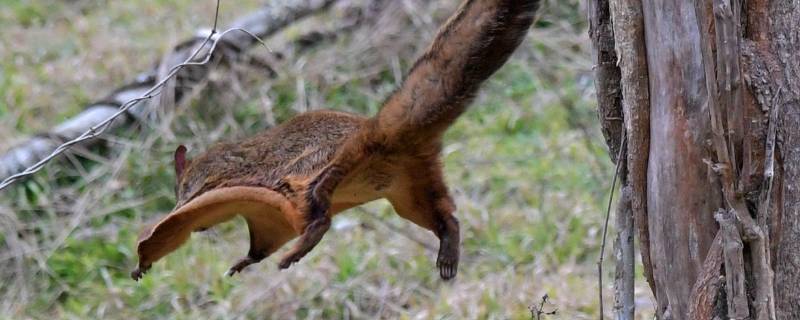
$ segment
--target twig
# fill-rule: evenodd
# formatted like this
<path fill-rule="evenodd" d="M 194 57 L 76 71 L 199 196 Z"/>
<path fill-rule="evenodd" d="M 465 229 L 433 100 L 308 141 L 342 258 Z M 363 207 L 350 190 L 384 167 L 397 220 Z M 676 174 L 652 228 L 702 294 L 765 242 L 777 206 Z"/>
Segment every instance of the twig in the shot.
<path fill-rule="evenodd" d="M 141 101 L 150 99 L 160 94 L 162 87 L 178 73 L 182 69 L 187 66 L 191 66 L 204 65 L 209 62 L 219 43 L 227 34 L 236 31 L 242 32 L 248 35 L 269 49 L 265 42 L 249 31 L 239 28 L 231 28 L 219 34 L 216 28 L 219 15 L 219 0 L 217 0 L 217 9 L 215 13 L 214 23 L 214 27 L 206 38 L 188 58 L 184 62 L 172 67 L 165 77 L 137 98 L 132 99 L 122 104 L 118 111 L 99 123 L 93 126 L 79 136 L 60 145 L 46 157 L 26 169 L 3 180 L 0 184 L 0 190 L 4 189 L 15 182 L 21 179 L 34 174 L 41 170 L 46 164 L 72 147 L 77 144 L 94 138 L 105 132 L 110 126 L 112 122 L 125 113 L 131 108 Z M 198 62 L 192 62 L 206 46 L 211 41 L 211 47 L 205 54 L 204 58 Z"/>
<path fill-rule="evenodd" d="M 602 264 L 604 260 L 604 252 L 607 240 L 607 234 L 610 217 L 610 213 L 612 204 L 615 187 L 620 171 L 622 155 L 624 154 L 626 139 L 625 131 L 621 131 L 621 135 L 619 151 L 617 158 L 618 160 L 616 164 L 615 171 L 612 181 L 605 219 L 601 244 L 601 249 L 599 258 L 597 262 L 598 274 L 599 313 L 599 317 L 601 320 L 604 318 L 603 295 L 603 271 Z"/>
<path fill-rule="evenodd" d="M 531 313 L 531 318 L 535 320 L 541 320 L 543 315 L 556 315 L 559 308 L 555 308 L 551 311 L 545 311 L 545 304 L 551 304 L 549 301 L 549 295 L 545 294 L 541 299 L 538 305 L 532 304 L 528 308 Z"/>
<path fill-rule="evenodd" d="M 214 23 L 212 29 L 212 33 L 217 31 L 218 16 L 219 17 L 220 2 L 221 1 L 217 0 L 216 3 L 214 19 Z"/>

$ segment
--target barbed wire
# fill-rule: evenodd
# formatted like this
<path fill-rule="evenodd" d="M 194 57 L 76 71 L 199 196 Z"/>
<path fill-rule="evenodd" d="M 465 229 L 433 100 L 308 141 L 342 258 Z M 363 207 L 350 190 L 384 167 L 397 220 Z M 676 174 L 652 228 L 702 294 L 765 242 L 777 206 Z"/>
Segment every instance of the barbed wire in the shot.
<path fill-rule="evenodd" d="M 42 169 L 45 165 L 75 145 L 94 138 L 102 134 L 109 128 L 111 123 L 139 102 L 145 100 L 151 99 L 159 95 L 167 82 L 176 76 L 179 71 L 188 66 L 198 66 L 208 64 L 220 41 L 229 33 L 238 31 L 246 34 L 254 39 L 271 52 L 272 51 L 269 47 L 261 38 L 247 30 L 240 28 L 231 28 L 221 32 L 216 31 L 219 17 L 220 0 L 217 0 L 213 26 L 209 34 L 191 55 L 181 63 L 172 67 L 163 79 L 154 85 L 139 97 L 129 100 L 121 105 L 118 111 L 99 123 L 91 127 L 81 135 L 60 145 L 47 156 L 35 164 L 16 174 L 9 176 L 0 183 L 0 191 L 20 180 L 36 173 Z M 201 61 L 194 61 L 203 49 L 205 49 L 210 42 L 210 47 Z"/>

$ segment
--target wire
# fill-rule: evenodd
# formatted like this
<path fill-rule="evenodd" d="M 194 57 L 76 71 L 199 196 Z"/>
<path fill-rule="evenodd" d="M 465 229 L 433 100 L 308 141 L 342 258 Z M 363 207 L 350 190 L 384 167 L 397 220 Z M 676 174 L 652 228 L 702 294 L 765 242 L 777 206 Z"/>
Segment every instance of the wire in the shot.
<path fill-rule="evenodd" d="M 270 51 L 272 51 L 264 41 L 254 34 L 241 28 L 234 28 L 228 29 L 218 34 L 216 27 L 219 16 L 219 4 L 220 0 L 217 0 L 217 7 L 215 13 L 214 26 L 210 33 L 190 56 L 182 63 L 171 68 L 166 76 L 139 97 L 128 101 L 121 105 L 118 111 L 101 122 L 93 126 L 88 130 L 79 136 L 60 145 L 46 157 L 35 164 L 16 174 L 9 176 L 0 183 L 0 191 L 21 179 L 25 178 L 34 174 L 41 170 L 46 164 L 68 150 L 73 146 L 80 143 L 94 138 L 105 132 L 109 128 L 111 123 L 139 102 L 153 98 L 161 93 L 160 89 L 182 69 L 187 66 L 205 65 L 209 62 L 219 43 L 227 34 L 236 31 L 247 34 L 261 44 Z M 204 58 L 198 62 L 193 62 L 205 47 L 211 42 L 210 49 L 205 54 Z"/>

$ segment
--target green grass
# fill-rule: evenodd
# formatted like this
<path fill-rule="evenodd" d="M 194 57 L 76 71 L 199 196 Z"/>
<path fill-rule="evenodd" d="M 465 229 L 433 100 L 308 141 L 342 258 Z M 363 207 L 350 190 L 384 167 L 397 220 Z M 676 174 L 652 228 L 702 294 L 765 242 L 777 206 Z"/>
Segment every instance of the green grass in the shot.
<path fill-rule="evenodd" d="M 193 236 L 190 242 L 160 262 L 138 284 L 128 277 L 135 264 L 136 235 L 144 225 L 168 212 L 174 204 L 171 155 L 178 143 L 189 145 L 190 156 L 212 142 L 247 136 L 308 108 L 331 108 L 373 115 L 396 84 L 393 66 L 408 67 L 458 1 L 432 2 L 414 0 L 412 7 L 398 6 L 383 19 L 380 32 L 367 28 L 301 56 L 289 56 L 275 65 L 279 78 L 267 81 L 263 73 L 223 70 L 202 92 L 159 125 L 108 135 L 107 146 L 74 155 L 70 161 L 55 161 L 36 176 L 0 193 L 0 318 L 150 318 L 195 319 L 272 318 L 529 319 L 528 307 L 547 293 L 560 312 L 551 318 L 594 319 L 597 311 L 595 263 L 598 256 L 602 218 L 612 170 L 596 122 L 586 26 L 575 2 L 546 5 L 543 18 L 509 63 L 487 82 L 473 106 L 446 134 L 443 156 L 446 176 L 458 207 L 462 230 L 462 262 L 455 282 L 443 283 L 434 269 L 437 243 L 433 235 L 396 216 L 386 201 L 377 201 L 337 217 L 334 228 L 316 249 L 290 270 L 278 271 L 274 256 L 230 279 L 222 275 L 235 260 L 246 253 L 248 242 L 245 224 L 239 219 Z M 152 64 L 171 46 L 208 23 L 214 3 L 183 0 L 128 2 L 78 0 L 68 2 L 0 0 L 0 26 L 5 30 L 0 37 L 0 148 L 4 150 L 26 135 L 39 132 L 80 111 L 84 104 L 98 98 Z M 342 13 L 338 11 L 304 23 L 268 41 L 278 50 L 289 38 L 334 22 Z M 256 7 L 256 0 L 223 4 L 223 22 Z M 640 275 L 637 292 L 642 301 L 649 298 Z M 645 314 L 653 308 L 644 304 Z"/>

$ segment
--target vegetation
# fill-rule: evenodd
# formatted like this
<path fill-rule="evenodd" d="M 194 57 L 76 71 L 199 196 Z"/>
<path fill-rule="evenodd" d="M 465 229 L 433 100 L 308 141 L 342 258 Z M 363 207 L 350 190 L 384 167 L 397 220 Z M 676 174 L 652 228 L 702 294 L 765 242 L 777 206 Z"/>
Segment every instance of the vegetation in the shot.
<path fill-rule="evenodd" d="M 457 278 L 448 284 L 440 280 L 434 267 L 437 241 L 433 235 L 397 217 L 385 201 L 374 202 L 336 218 L 333 230 L 309 256 L 286 271 L 279 271 L 273 257 L 230 279 L 222 275 L 249 247 L 244 222 L 239 220 L 193 236 L 190 243 L 158 264 L 141 282 L 133 282 L 127 274 L 134 268 L 136 235 L 142 226 L 168 212 L 174 204 L 171 152 L 181 143 L 193 151 L 205 149 L 211 142 L 245 137 L 307 109 L 328 108 L 373 114 L 458 1 L 408 1 L 393 3 L 374 26 L 343 35 L 335 42 L 298 56 L 277 57 L 260 49 L 252 54 L 271 63 L 279 76 L 269 80 L 265 71 L 243 63 L 219 68 L 195 98 L 155 124 L 103 137 L 109 142 L 102 149 L 78 151 L 0 194 L 0 318 L 286 318 L 399 318 L 403 319 L 530 318 L 529 308 L 547 294 L 558 312 L 555 318 L 593 319 L 598 311 L 596 269 L 604 209 L 612 171 L 594 113 L 594 92 L 586 26 L 576 1 L 547 4 L 534 31 L 508 64 L 486 84 L 475 104 L 446 135 L 445 167 L 462 223 L 462 264 Z M 142 70 L 196 29 L 210 25 L 214 1 L 163 0 L 142 2 L 82 0 L 64 2 L 5 0 L 0 17 L 0 150 L 5 150 L 23 136 L 38 132 L 80 111 L 83 105 Z M 267 41 L 277 51 L 291 51 L 282 45 L 308 31 L 326 27 L 344 14 L 336 7 L 330 13 L 296 25 Z M 257 7 L 261 1 L 222 2 L 222 24 Z M 639 279 L 639 308 L 651 313 L 649 290 Z"/>

